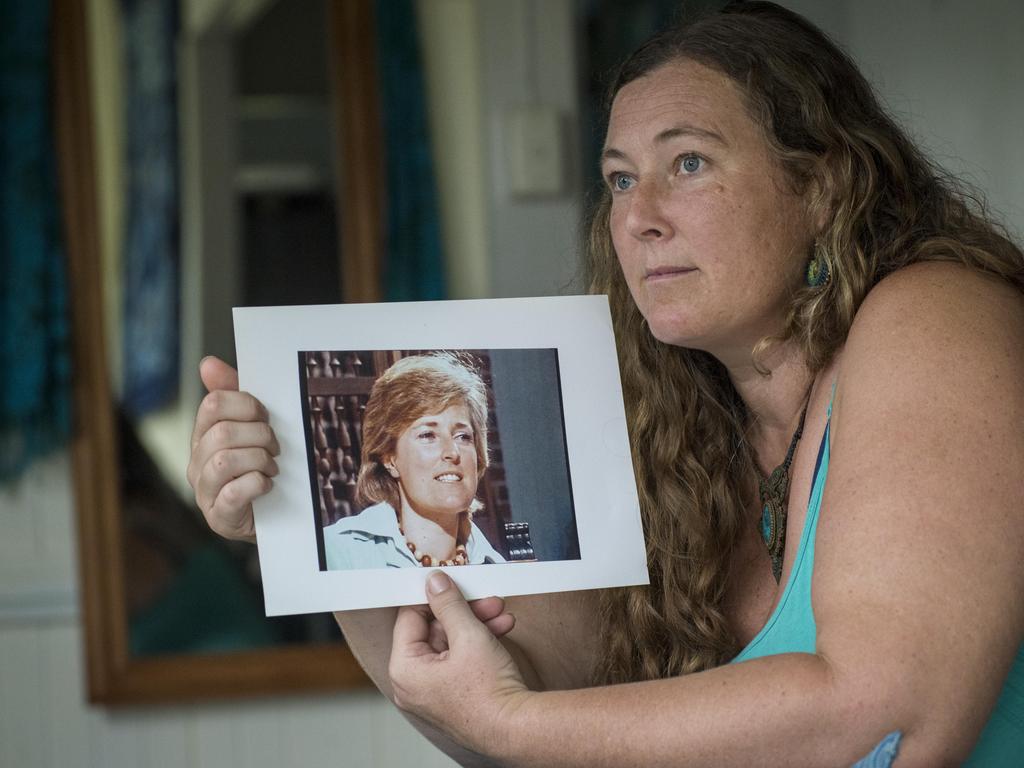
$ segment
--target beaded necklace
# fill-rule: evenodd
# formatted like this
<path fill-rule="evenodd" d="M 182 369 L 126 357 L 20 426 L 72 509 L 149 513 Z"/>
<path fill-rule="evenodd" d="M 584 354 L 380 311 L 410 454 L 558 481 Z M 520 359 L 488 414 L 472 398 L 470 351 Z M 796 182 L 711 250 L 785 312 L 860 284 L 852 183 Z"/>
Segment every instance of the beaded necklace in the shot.
<path fill-rule="evenodd" d="M 419 554 L 414 544 L 406 538 L 403 526 L 399 516 L 398 524 L 400 532 L 405 542 L 413 557 L 424 567 L 431 567 L 435 565 L 440 567 L 449 566 L 459 566 L 469 564 L 468 553 L 464 543 L 456 543 L 454 554 L 452 558 L 439 561 L 435 563 L 431 555 L 423 555 Z"/>
<path fill-rule="evenodd" d="M 761 532 L 770 556 L 774 578 L 778 584 L 781 579 L 784 552 L 790 478 L 789 471 L 792 459 L 802 434 L 809 401 L 809 396 L 803 408 L 797 428 L 793 436 L 784 461 L 772 471 L 767 478 L 763 477 L 758 469 L 759 496 L 762 505 Z"/>

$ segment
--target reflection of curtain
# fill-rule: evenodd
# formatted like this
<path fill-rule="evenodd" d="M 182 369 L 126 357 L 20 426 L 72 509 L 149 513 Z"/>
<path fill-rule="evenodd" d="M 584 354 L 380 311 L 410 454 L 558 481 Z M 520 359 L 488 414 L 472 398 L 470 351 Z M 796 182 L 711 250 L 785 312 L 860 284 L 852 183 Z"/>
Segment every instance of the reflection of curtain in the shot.
<path fill-rule="evenodd" d="M 69 359 L 65 271 L 59 239 L 59 219 L 51 117 L 49 79 L 50 3 L 33 0 L 5 1 L 0 12 L 0 372 L 0 481 L 11 477 L 28 462 L 63 441 L 69 430 Z"/>
<path fill-rule="evenodd" d="M 445 282 L 436 190 L 427 121 L 425 88 L 419 45 L 418 28 L 412 0 L 376 0 L 376 11 L 383 120 L 386 141 L 387 219 L 386 267 L 384 277 L 384 294 L 389 301 L 445 298 Z M 358 193 L 358 179 L 348 179 L 347 183 Z"/>
<path fill-rule="evenodd" d="M 123 346 L 124 364 L 123 401 L 126 410 L 135 417 L 167 403 L 177 395 L 179 347 L 179 291 L 176 67 L 177 0 L 122 0 L 125 75 L 126 165 L 126 227 L 124 261 L 124 287 Z"/>

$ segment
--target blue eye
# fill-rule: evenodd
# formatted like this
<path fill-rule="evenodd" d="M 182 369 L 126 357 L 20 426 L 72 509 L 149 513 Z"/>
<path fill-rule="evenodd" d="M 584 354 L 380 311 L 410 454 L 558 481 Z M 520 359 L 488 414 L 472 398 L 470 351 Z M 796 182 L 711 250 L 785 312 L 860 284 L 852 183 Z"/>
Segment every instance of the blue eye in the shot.
<path fill-rule="evenodd" d="M 678 166 L 681 171 L 687 174 L 692 174 L 698 172 L 702 167 L 705 162 L 703 158 L 698 155 L 692 154 L 688 154 L 681 157 L 678 161 Z"/>
<path fill-rule="evenodd" d="M 613 191 L 616 192 L 628 191 L 635 182 L 629 175 L 617 172 L 609 175 L 609 184 Z"/>

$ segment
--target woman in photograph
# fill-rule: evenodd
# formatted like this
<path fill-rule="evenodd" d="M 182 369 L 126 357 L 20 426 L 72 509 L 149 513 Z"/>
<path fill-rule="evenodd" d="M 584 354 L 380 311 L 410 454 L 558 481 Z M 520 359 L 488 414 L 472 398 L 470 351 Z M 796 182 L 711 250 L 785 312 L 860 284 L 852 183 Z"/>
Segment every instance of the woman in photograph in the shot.
<path fill-rule="evenodd" d="M 357 503 L 365 507 L 358 515 L 342 518 L 323 530 L 327 568 L 331 570 L 394 567 L 427 567 L 505 562 L 472 520 L 472 514 L 482 506 L 476 498 L 478 482 L 488 464 L 487 433 L 487 391 L 481 378 L 471 366 L 450 353 L 406 357 L 393 364 L 375 381 L 362 418 L 362 454 L 357 483 Z"/>
<path fill-rule="evenodd" d="M 875 766 L 1017 766 L 1024 751 L 1024 527 L 1019 518 L 1024 505 L 1024 255 L 975 200 L 927 159 L 885 112 L 851 59 L 807 20 L 772 3 L 747 1 L 658 34 L 625 62 L 613 84 L 601 166 L 606 188 L 592 215 L 587 257 L 591 291 L 610 295 L 647 544 L 651 585 L 595 593 L 467 603 L 441 570 L 428 579 L 427 605 L 400 609 L 392 631 L 390 614 L 338 617 L 374 679 L 435 741 L 466 765 L 567 766 Z M 266 489 L 274 440 L 251 397 L 228 391 L 199 413 L 193 469 L 198 501 L 214 529 L 229 533 L 251 528 L 248 502 Z M 260 450 L 231 477 L 206 471 L 212 448 L 247 451 L 252 444 L 205 437 L 222 420 L 253 424 Z M 208 364 L 207 385 L 232 387 L 232 372 Z M 372 649 L 391 630 L 391 654 Z"/>

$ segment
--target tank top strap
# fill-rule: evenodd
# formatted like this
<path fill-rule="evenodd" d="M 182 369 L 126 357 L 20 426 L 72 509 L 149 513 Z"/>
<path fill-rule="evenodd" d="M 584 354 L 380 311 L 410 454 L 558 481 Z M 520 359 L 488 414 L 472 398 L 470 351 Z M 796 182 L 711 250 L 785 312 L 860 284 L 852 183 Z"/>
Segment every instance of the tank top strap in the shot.
<path fill-rule="evenodd" d="M 830 399 L 827 410 L 827 420 L 830 421 L 832 413 L 835 395 L 838 381 L 838 376 L 833 381 L 831 392 Z"/>
<path fill-rule="evenodd" d="M 831 417 L 837 382 L 837 379 L 833 381 L 830 399 L 827 410 L 827 417 L 825 430 L 821 441 L 819 447 L 812 477 L 811 488 L 808 501 L 809 509 L 813 509 L 816 513 L 816 507 L 813 503 L 818 477 L 821 470 L 822 462 L 825 455 L 826 446 L 830 446 L 830 439 Z"/>

